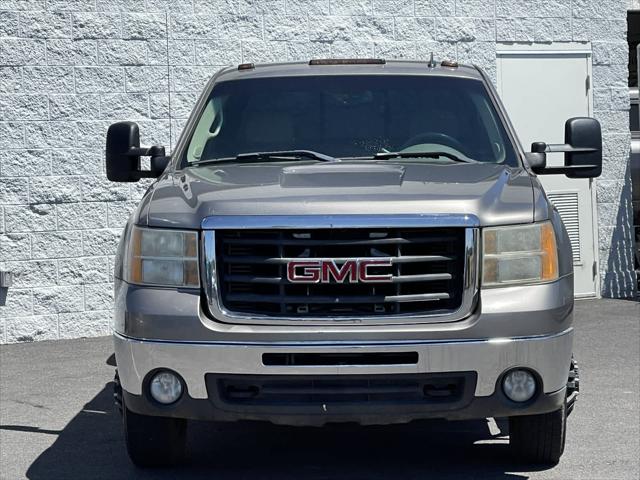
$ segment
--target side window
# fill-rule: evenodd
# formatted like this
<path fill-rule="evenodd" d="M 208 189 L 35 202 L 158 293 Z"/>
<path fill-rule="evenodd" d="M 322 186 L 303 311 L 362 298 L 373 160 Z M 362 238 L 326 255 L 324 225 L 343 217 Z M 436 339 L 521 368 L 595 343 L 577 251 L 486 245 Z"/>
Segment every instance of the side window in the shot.
<path fill-rule="evenodd" d="M 187 151 L 187 158 L 189 162 L 197 161 L 201 159 L 209 141 L 219 135 L 222 128 L 223 120 L 223 112 L 222 105 L 225 103 L 226 97 L 214 97 L 206 104 L 201 117 L 196 127 Z"/>
<path fill-rule="evenodd" d="M 481 122 L 478 122 L 477 128 L 480 128 L 486 132 L 486 137 L 488 137 L 490 141 L 490 146 L 493 155 L 497 162 L 500 163 L 504 161 L 506 153 L 503 147 L 502 137 L 500 133 L 500 128 L 497 123 L 495 116 L 491 114 L 491 109 L 488 103 L 487 97 L 484 95 L 480 95 L 473 93 L 475 94 L 471 94 L 471 99 L 475 106 L 475 110 L 480 118 Z"/>

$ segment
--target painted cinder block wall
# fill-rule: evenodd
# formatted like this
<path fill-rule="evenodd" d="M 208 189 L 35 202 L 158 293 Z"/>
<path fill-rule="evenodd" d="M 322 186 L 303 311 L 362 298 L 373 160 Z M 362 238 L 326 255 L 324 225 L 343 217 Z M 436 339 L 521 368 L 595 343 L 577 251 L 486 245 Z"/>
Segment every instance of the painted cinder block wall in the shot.
<path fill-rule="evenodd" d="M 174 144 L 199 90 L 212 73 L 229 64 L 335 57 L 429 58 L 429 53 L 480 65 L 496 79 L 496 42 L 590 42 L 593 49 L 593 78 L 595 114 L 603 126 L 605 165 L 597 189 L 600 268 L 603 296 L 623 297 L 633 295 L 631 232 L 627 74 L 626 11 L 629 5 L 623 0 L 49 0 L 0 0 L 0 269 L 15 272 L 14 287 L 0 290 L 0 343 L 109 334 L 112 306 L 113 257 L 121 228 L 146 189 L 146 184 L 116 184 L 105 181 L 103 149 L 106 129 L 111 122 L 125 119 L 139 121 L 144 143 Z"/>

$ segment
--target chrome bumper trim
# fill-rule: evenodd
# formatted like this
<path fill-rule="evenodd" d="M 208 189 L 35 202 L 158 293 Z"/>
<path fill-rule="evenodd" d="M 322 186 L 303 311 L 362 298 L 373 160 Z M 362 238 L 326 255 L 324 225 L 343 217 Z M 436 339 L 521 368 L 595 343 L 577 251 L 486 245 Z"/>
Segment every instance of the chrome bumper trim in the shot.
<path fill-rule="evenodd" d="M 114 335 L 125 340 L 149 342 L 174 345 L 176 344 L 216 346 L 246 346 L 269 347 L 325 347 L 329 346 L 348 347 L 365 347 L 409 345 L 431 345 L 435 344 L 442 345 L 454 345 L 472 343 L 472 344 L 483 343 L 496 343 L 519 342 L 542 339 L 551 339 L 562 336 L 574 328 L 571 327 L 566 330 L 561 332 L 549 335 L 533 335 L 518 337 L 507 338 L 503 337 L 497 337 L 482 339 L 476 339 L 454 338 L 446 340 L 399 340 L 387 341 L 383 340 L 367 341 L 356 341 L 352 340 L 338 341 L 315 341 L 311 340 L 299 341 L 266 342 L 236 341 L 197 341 L 181 340 L 179 341 L 137 338 L 114 332 Z"/>
<path fill-rule="evenodd" d="M 335 344 L 328 345 L 294 344 L 261 345 L 218 343 L 212 344 L 145 341 L 133 339 L 114 334 L 114 341 L 119 374 L 123 387 L 127 392 L 137 395 L 141 394 L 142 383 L 147 373 L 157 368 L 169 368 L 179 373 L 187 384 L 188 392 L 192 398 L 208 398 L 204 378 L 206 373 L 251 374 L 319 375 L 324 374 L 382 374 L 475 371 L 479 377 L 474 396 L 490 396 L 495 390 L 497 380 L 505 370 L 515 367 L 528 367 L 538 372 L 543 381 L 543 389 L 547 394 L 565 387 L 572 351 L 573 329 L 569 328 L 561 333 L 545 336 L 485 339 L 461 341 L 403 342 L 372 344 Z M 262 353 L 349 353 L 402 352 L 417 351 L 419 356 L 418 363 L 409 365 L 335 366 L 265 366 L 262 362 Z"/>

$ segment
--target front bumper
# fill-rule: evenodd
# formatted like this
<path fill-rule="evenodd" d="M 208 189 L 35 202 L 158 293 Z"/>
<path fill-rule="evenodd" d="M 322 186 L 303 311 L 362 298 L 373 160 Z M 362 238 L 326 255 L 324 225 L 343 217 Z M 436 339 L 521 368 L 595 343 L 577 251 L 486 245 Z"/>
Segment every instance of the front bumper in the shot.
<path fill-rule="evenodd" d="M 118 334 L 114 335 L 116 357 L 125 403 L 131 410 L 144 414 L 200 419 L 225 420 L 252 419 L 288 424 L 319 424 L 342 421 L 355 421 L 361 423 L 398 423 L 420 418 L 477 418 L 541 413 L 558 409 L 564 400 L 572 349 L 573 329 L 569 328 L 557 334 L 522 337 L 448 341 L 341 343 L 320 344 L 286 343 L 271 344 L 213 343 L 187 343 L 130 339 Z M 411 375 L 453 374 L 461 371 L 468 379 L 465 392 L 453 402 L 426 405 L 404 404 L 389 402 L 382 404 L 354 405 L 308 402 L 302 407 L 290 404 L 273 405 L 274 408 L 253 407 L 238 408 L 223 401 L 208 379 L 213 375 L 267 378 L 275 376 L 311 380 L 329 377 L 363 379 L 383 377 L 391 379 Z M 410 364 L 374 365 L 264 365 L 263 354 L 295 354 L 302 353 L 325 354 L 385 353 L 417 353 L 416 362 Z M 514 367 L 530 368 L 538 375 L 539 393 L 530 402 L 520 405 L 506 399 L 498 386 L 503 373 Z M 145 388 L 152 372 L 163 367 L 181 375 L 186 387 L 182 398 L 173 406 L 162 406 L 152 402 Z"/>
<path fill-rule="evenodd" d="M 542 393 L 522 406 L 509 401 L 499 390 L 487 397 L 472 397 L 469 402 L 454 408 L 446 405 L 418 407 L 389 403 L 367 407 L 363 405 L 322 404 L 306 405 L 293 411 L 289 405 L 283 405 L 264 408 L 231 409 L 215 400 L 195 399 L 185 395 L 174 405 L 169 407 L 157 404 L 144 395 L 133 395 L 123 390 L 123 399 L 128 409 L 142 415 L 160 416 L 208 421 L 238 421 L 242 420 L 267 421 L 275 424 L 297 426 L 320 426 L 330 423 L 340 423 L 349 422 L 364 425 L 378 425 L 407 423 L 414 420 L 438 418 L 452 420 L 481 419 L 491 417 L 507 417 L 547 413 L 561 408 L 566 396 L 566 387 L 553 393 Z"/>

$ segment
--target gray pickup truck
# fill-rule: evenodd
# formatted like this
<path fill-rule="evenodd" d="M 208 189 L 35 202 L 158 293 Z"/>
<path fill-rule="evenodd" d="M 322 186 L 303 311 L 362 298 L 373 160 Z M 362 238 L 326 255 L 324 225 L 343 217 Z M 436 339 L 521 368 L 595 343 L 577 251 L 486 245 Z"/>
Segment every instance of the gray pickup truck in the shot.
<path fill-rule="evenodd" d="M 287 425 L 323 425 L 336 422 L 387 424 L 427 418 L 464 419 L 508 417 L 512 453 L 525 461 L 554 464 L 563 453 L 567 418 L 578 392 L 578 372 L 572 357 L 573 301 L 572 247 L 560 217 L 547 198 L 537 174 L 563 174 L 571 178 L 598 177 L 602 164 L 600 124 L 592 118 L 571 118 L 565 124 L 565 144 L 535 143 L 525 152 L 490 81 L 480 69 L 447 61 L 411 62 L 358 59 L 240 66 L 221 70 L 207 83 L 170 158 L 161 146 L 141 147 L 136 123 L 118 122 L 109 128 L 106 148 L 107 176 L 114 182 L 134 182 L 144 177 L 156 178 L 125 227 L 116 258 L 114 335 L 117 369 L 115 398 L 123 413 L 126 443 L 131 460 L 138 466 L 172 465 L 184 459 L 187 420 L 264 420 Z M 546 152 L 564 152 L 565 166 L 547 167 Z"/>

